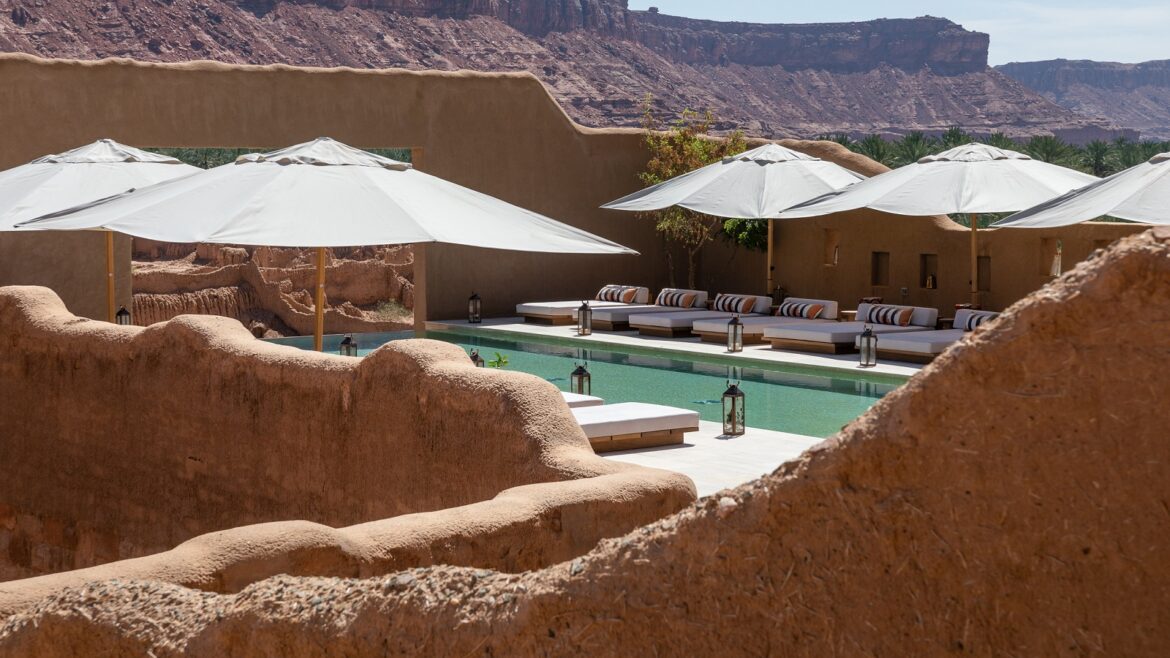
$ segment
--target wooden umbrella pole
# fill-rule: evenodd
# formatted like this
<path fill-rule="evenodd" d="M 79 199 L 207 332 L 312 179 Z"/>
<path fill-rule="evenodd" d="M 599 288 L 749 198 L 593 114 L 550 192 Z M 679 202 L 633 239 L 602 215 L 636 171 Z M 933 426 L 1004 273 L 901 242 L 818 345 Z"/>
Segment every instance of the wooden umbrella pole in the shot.
<path fill-rule="evenodd" d="M 315 308 L 315 320 L 314 349 L 317 351 L 323 351 L 324 314 L 325 300 L 325 247 L 317 247 L 317 270 L 316 285 Z"/>
<path fill-rule="evenodd" d="M 978 230 L 979 214 L 969 214 L 970 228 L 970 262 L 971 274 L 970 287 L 971 303 L 975 305 L 979 304 L 978 260 Z"/>
<path fill-rule="evenodd" d="M 765 220 L 768 222 L 767 241 L 767 285 L 766 294 L 771 296 L 774 286 L 773 248 L 773 220 Z"/>
<path fill-rule="evenodd" d="M 105 230 L 105 236 L 106 258 L 106 271 L 107 279 L 106 284 L 108 320 L 110 323 L 114 323 L 116 319 L 115 296 L 114 243 L 114 236 L 113 231 Z"/>

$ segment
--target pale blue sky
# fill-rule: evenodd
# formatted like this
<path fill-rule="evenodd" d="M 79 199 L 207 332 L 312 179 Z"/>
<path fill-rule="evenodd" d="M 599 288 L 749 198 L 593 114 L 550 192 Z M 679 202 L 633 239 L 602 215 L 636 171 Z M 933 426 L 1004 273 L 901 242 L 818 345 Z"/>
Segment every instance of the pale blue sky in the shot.
<path fill-rule="evenodd" d="M 1028 61 L 1059 58 L 1130 62 L 1170 58 L 1170 3 L 1165 0 L 989 0 L 947 1 L 894 0 L 879 3 L 854 0 L 830 2 L 775 0 L 629 0 L 630 9 L 644 9 L 656 5 L 663 13 L 705 19 L 776 23 L 800 23 L 856 21 L 878 18 L 906 18 L 927 15 L 946 17 L 972 30 L 989 33 L 991 37 L 989 58 L 992 65 L 1015 61 Z"/>

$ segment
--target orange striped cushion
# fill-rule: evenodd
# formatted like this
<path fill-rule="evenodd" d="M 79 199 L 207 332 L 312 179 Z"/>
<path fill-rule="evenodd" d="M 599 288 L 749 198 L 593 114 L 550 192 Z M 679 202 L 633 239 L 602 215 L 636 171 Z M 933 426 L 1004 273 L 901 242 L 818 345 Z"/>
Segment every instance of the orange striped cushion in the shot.
<path fill-rule="evenodd" d="M 755 297 L 747 295 L 733 295 L 721 293 L 717 295 L 712 307 L 714 311 L 738 313 L 744 314 L 751 313 L 756 301 Z"/>
<path fill-rule="evenodd" d="M 909 326 L 913 313 L 913 308 L 906 308 L 888 305 L 873 305 L 869 310 L 867 316 L 864 321 L 873 324 L 880 324 L 902 326 Z"/>

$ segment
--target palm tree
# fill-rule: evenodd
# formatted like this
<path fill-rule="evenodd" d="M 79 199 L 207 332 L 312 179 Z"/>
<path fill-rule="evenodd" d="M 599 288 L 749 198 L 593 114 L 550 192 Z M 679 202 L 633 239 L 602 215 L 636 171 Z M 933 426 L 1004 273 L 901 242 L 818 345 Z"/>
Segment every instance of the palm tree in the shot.
<path fill-rule="evenodd" d="M 889 142 L 879 135 L 875 134 L 871 134 L 853 144 L 852 150 L 866 156 L 875 161 L 891 167 L 894 165 L 893 153 Z"/>
<path fill-rule="evenodd" d="M 970 143 L 974 141 L 972 136 L 964 131 L 958 126 L 952 126 L 945 131 L 939 138 L 939 147 L 943 150 L 947 150 L 961 145 Z"/>
<path fill-rule="evenodd" d="M 1119 137 L 1114 142 L 1114 151 L 1119 165 L 1122 169 L 1126 169 L 1141 163 L 1148 159 L 1142 157 L 1141 150 L 1138 144 L 1124 137 Z"/>
<path fill-rule="evenodd" d="M 1080 163 L 1083 169 L 1097 177 L 1104 177 L 1116 172 L 1116 162 L 1111 145 L 1103 140 L 1093 140 L 1084 145 L 1080 150 Z"/>
<path fill-rule="evenodd" d="M 936 151 L 937 143 L 934 139 L 928 137 L 921 131 L 912 131 L 894 144 L 894 159 L 898 166 L 914 163 L 926 156 Z"/>
<path fill-rule="evenodd" d="M 847 148 L 852 149 L 854 141 L 848 133 L 840 132 L 835 133 L 822 134 L 819 139 L 826 141 L 831 141 L 839 144 Z"/>
<path fill-rule="evenodd" d="M 993 132 L 981 141 L 992 147 L 1008 150 L 1018 150 L 1021 148 L 1019 143 L 1002 133 L 998 132 Z"/>
<path fill-rule="evenodd" d="M 1075 150 L 1058 137 L 1051 135 L 1034 136 L 1025 144 L 1024 151 L 1034 159 L 1053 164 L 1065 166 L 1075 164 Z"/>

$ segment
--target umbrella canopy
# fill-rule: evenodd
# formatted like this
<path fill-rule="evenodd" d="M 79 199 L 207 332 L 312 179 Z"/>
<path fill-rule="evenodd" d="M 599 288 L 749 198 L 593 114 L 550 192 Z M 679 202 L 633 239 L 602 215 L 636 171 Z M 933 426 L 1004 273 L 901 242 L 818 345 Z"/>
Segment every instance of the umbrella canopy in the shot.
<path fill-rule="evenodd" d="M 1146 162 L 1003 219 L 992 226 L 1001 227 L 1036 228 L 1066 226 L 1107 215 L 1131 221 L 1150 224 L 1170 224 L 1170 152 L 1157 155 Z"/>
<path fill-rule="evenodd" d="M 23 224 L 21 228 L 56 229 L 104 228 L 154 240 L 294 247 L 329 247 L 436 242 L 532 252 L 611 254 L 637 254 L 631 249 L 500 200 L 413 169 L 411 165 L 356 149 L 326 137 L 269 153 L 243 155 L 235 161 L 183 179 L 149 187 Z"/>
<path fill-rule="evenodd" d="M 1028 207 L 1098 180 L 1094 176 L 1034 159 L 1022 153 L 981 144 L 967 144 L 921 159 L 915 163 L 878 175 L 840 192 L 816 199 L 781 212 L 780 218 L 810 217 L 863 208 L 869 208 L 893 214 L 920 216 L 961 213 L 972 214 L 1009 212 Z"/>
<path fill-rule="evenodd" d="M 767 144 L 649 187 L 607 204 L 602 208 L 632 211 L 647 211 L 676 206 L 719 217 L 751 219 L 771 218 L 786 208 L 833 191 L 842 189 L 861 181 L 864 177 L 833 163 L 774 144 Z"/>
<path fill-rule="evenodd" d="M 123 145 L 109 139 L 103 139 L 61 154 L 44 156 L 24 165 L 0 172 L 0 230 L 12 230 L 15 224 L 47 214 L 142 187 L 203 171 L 173 158 Z"/>
<path fill-rule="evenodd" d="M 196 242 L 317 248 L 316 324 L 315 349 L 322 349 L 325 247 L 436 242 L 532 252 L 611 254 L 637 254 L 626 247 L 513 205 L 413 169 L 411 165 L 356 149 L 326 137 L 269 153 L 243 155 L 235 162 L 205 171 L 195 176 L 162 183 L 21 224 L 21 228 L 50 229 L 102 228 L 167 242 Z"/>

